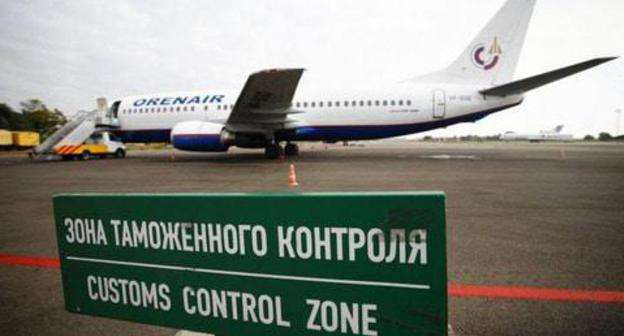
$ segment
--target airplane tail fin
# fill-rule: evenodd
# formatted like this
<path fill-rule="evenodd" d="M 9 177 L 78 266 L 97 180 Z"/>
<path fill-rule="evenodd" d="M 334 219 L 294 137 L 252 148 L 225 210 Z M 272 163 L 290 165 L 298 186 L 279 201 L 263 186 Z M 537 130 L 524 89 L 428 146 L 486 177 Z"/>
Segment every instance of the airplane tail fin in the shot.
<path fill-rule="evenodd" d="M 558 127 L 557 125 L 553 131 L 555 132 L 553 133 L 561 133 L 562 129 L 563 129 L 564 125 L 558 125 Z"/>
<path fill-rule="evenodd" d="M 441 71 L 415 78 L 409 81 L 422 82 L 445 82 L 463 84 L 474 84 L 488 86 L 512 81 L 516 69 L 536 0 L 508 0 L 505 4 L 488 24 L 467 47 L 457 59 L 447 68 Z"/>

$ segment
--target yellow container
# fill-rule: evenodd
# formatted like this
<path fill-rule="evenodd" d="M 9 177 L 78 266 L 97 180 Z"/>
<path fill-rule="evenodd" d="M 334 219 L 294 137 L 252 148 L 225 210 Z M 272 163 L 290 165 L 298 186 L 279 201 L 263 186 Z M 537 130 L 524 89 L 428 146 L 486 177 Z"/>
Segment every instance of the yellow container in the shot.
<path fill-rule="evenodd" d="M 10 131 L 4 130 L 0 130 L 0 146 L 11 146 L 13 143 L 12 133 Z"/>
<path fill-rule="evenodd" d="M 34 132 L 12 132 L 13 138 L 13 145 L 19 147 L 23 148 L 34 147 L 40 144 L 40 137 L 38 133 Z"/>

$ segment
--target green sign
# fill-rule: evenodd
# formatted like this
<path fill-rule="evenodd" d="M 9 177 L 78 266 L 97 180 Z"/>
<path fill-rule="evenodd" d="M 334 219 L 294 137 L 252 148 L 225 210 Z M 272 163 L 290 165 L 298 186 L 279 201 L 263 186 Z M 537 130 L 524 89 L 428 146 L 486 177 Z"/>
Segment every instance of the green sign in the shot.
<path fill-rule="evenodd" d="M 447 291 L 444 194 L 440 193 L 408 193 L 266 194 L 66 194 L 53 197 L 66 309 L 71 312 L 225 335 L 447 335 Z"/>

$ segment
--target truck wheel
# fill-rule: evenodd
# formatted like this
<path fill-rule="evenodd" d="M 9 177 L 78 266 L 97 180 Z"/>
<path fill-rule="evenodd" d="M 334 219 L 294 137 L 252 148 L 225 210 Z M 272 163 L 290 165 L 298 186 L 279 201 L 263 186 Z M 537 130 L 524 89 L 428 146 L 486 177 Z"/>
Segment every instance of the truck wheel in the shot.
<path fill-rule="evenodd" d="M 126 154 L 125 150 L 124 150 L 120 148 L 116 150 L 115 154 L 114 154 L 116 158 L 123 158 L 127 155 Z"/>
<path fill-rule="evenodd" d="M 83 151 L 81 155 L 82 156 L 80 156 L 83 161 L 88 161 L 91 157 L 91 153 L 88 151 Z"/>

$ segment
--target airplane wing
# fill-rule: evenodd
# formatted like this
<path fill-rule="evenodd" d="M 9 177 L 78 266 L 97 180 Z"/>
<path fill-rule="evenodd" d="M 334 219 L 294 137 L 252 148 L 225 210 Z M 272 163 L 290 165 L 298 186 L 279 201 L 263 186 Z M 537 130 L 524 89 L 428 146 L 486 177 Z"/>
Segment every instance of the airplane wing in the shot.
<path fill-rule="evenodd" d="M 580 72 L 610 61 L 615 59 L 618 57 L 609 57 L 605 58 L 598 58 L 563 68 L 527 78 L 480 91 L 481 94 L 486 95 L 503 97 L 516 94 L 521 94 Z"/>
<path fill-rule="evenodd" d="M 277 69 L 261 71 L 250 75 L 225 125 L 227 129 L 233 132 L 256 132 L 263 133 L 287 128 L 289 124 L 295 122 L 287 117 L 291 114 L 301 113 L 291 109 L 291 102 L 304 69 Z"/>

